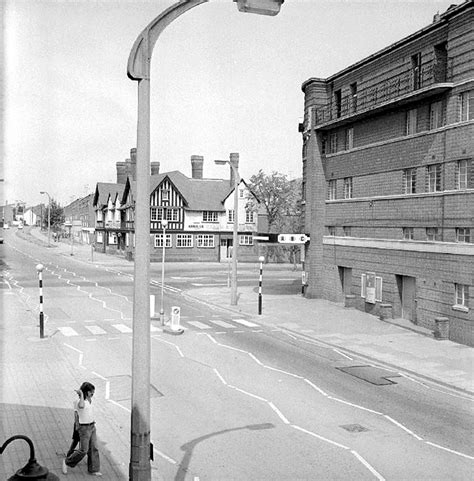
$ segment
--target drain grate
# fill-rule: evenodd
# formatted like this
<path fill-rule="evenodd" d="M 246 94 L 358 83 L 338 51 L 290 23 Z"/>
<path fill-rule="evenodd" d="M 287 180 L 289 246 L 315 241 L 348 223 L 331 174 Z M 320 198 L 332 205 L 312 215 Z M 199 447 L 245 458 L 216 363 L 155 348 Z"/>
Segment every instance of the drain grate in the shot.
<path fill-rule="evenodd" d="M 390 372 L 386 370 L 372 366 L 368 365 L 364 365 L 362 366 L 336 367 L 336 369 L 368 382 L 375 385 L 387 385 L 398 384 L 388 378 L 399 377 L 401 376 L 395 372 Z"/>
<path fill-rule="evenodd" d="M 346 431 L 354 433 L 365 432 L 369 431 L 368 429 L 359 424 L 351 424 L 347 425 L 341 425 L 340 427 L 346 430 Z"/>

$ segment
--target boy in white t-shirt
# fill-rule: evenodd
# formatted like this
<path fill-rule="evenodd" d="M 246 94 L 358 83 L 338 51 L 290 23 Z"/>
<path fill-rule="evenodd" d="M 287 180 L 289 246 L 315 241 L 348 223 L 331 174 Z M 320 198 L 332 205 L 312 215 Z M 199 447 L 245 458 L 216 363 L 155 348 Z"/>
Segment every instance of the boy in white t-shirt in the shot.
<path fill-rule="evenodd" d="M 100 460 L 97 445 L 97 440 L 94 411 L 92 404 L 92 397 L 95 392 L 95 387 L 89 382 L 84 382 L 76 392 L 78 395 L 78 399 L 74 401 L 74 409 L 77 413 L 78 419 L 79 449 L 67 455 L 62 464 L 62 470 L 63 474 L 67 474 L 67 467 L 74 467 L 87 455 L 88 470 L 91 475 L 102 476 L 100 469 Z"/>

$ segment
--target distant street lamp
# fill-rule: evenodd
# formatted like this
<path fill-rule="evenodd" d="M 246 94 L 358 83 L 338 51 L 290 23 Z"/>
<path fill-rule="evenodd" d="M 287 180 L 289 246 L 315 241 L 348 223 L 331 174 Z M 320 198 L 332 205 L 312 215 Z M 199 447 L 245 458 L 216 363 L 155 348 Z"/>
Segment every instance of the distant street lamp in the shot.
<path fill-rule="evenodd" d="M 168 222 L 165 218 L 160 222 L 163 230 L 162 247 L 162 266 L 161 289 L 161 297 L 160 318 L 160 322 L 163 327 L 165 322 L 164 317 L 164 282 L 165 260 L 166 238 L 166 227 L 168 226 Z"/>
<path fill-rule="evenodd" d="M 214 160 L 215 164 L 220 165 L 229 164 L 232 170 L 234 179 L 234 203 L 233 226 L 232 262 L 231 287 L 231 305 L 237 305 L 237 272 L 238 250 L 238 188 L 240 181 L 238 168 L 239 160 L 239 153 L 230 153 L 230 160 Z"/>
<path fill-rule="evenodd" d="M 50 246 L 50 220 L 51 202 L 51 198 L 48 192 L 44 191 L 40 191 L 40 194 L 47 195 L 48 197 L 48 246 Z"/>
<path fill-rule="evenodd" d="M 150 255 L 150 194 L 149 190 L 150 176 L 150 69 L 153 50 L 159 36 L 170 23 L 192 8 L 209 0 L 182 0 L 168 8 L 153 20 L 138 36 L 129 55 L 127 70 L 127 74 L 130 79 L 138 82 L 137 145 L 135 222 L 135 251 L 133 319 L 132 366 L 131 434 L 131 445 L 129 471 L 130 481 L 149 481 L 151 477 L 150 452 L 150 319 L 149 307 Z M 274 16 L 278 13 L 284 0 L 237 0 L 237 6 L 240 11 Z"/>

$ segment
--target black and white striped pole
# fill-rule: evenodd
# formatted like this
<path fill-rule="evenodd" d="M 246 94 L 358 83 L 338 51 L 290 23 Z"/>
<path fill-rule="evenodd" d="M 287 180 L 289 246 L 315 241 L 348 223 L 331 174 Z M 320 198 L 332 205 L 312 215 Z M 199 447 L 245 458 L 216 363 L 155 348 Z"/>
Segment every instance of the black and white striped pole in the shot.
<path fill-rule="evenodd" d="M 45 267 L 41 264 L 37 264 L 36 268 L 38 272 L 39 284 L 40 303 L 39 310 L 39 318 L 40 334 L 40 338 L 43 339 L 44 337 L 44 323 L 43 302 L 43 293 L 42 272 L 44 268 Z"/>
<path fill-rule="evenodd" d="M 258 304 L 258 314 L 261 315 L 262 313 L 262 288 L 263 268 L 263 263 L 265 259 L 263 255 L 259 257 L 260 264 L 259 283 Z"/>

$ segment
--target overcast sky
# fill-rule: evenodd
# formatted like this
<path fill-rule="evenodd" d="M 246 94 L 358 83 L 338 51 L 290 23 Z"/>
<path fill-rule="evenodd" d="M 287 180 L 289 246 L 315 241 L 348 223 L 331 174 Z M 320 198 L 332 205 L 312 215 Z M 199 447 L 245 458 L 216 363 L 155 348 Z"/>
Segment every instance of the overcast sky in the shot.
<path fill-rule="evenodd" d="M 431 0 L 286 0 L 278 16 L 270 17 L 239 13 L 232 0 L 213 0 L 193 9 L 171 24 L 157 41 L 153 56 L 151 79 L 151 160 L 161 162 L 160 172 L 178 170 L 191 176 L 190 155 L 204 155 L 204 177 L 228 178 L 227 168 L 214 165 L 213 159 L 227 159 L 230 152 L 240 152 L 240 174 L 247 179 L 261 168 L 268 174 L 275 170 L 292 178 L 301 176 L 301 138 L 297 125 L 303 114 L 302 82 L 311 77 L 327 77 L 353 63 L 430 24 L 436 11 L 444 12 L 453 1 Z M 116 182 L 115 163 L 126 159 L 136 142 L 137 83 L 126 76 L 127 59 L 134 41 L 145 26 L 173 2 L 158 0 L 0 0 L 6 2 L 5 29 L 6 57 L 3 116 L 4 151 L 3 156 L 3 202 L 23 201 L 30 205 L 47 201 L 38 191 L 46 191 L 63 205 L 94 190 L 96 182 Z"/>

